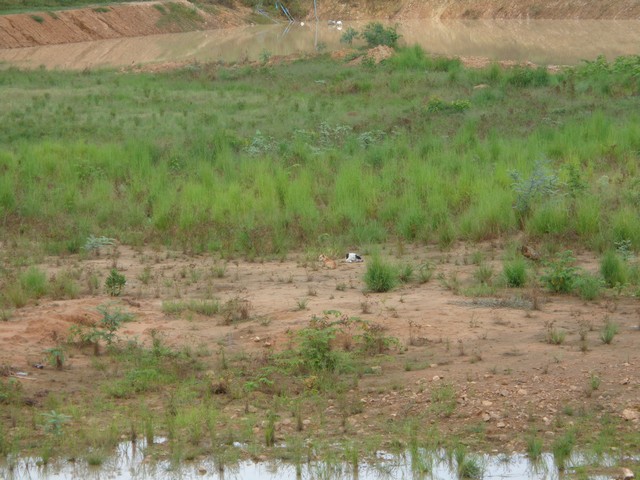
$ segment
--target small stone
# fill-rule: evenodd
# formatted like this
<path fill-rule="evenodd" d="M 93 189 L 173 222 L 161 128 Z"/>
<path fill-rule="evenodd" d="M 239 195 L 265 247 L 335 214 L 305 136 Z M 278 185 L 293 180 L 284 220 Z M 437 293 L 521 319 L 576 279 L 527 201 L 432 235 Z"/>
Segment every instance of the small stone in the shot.
<path fill-rule="evenodd" d="M 483 400 L 482 402 L 482 406 L 487 407 L 492 406 L 493 404 L 493 402 L 487 400 Z"/>
<path fill-rule="evenodd" d="M 253 341 L 256 342 L 260 342 L 261 340 L 259 336 L 255 336 L 257 337 L 254 337 Z"/>
<path fill-rule="evenodd" d="M 505 428 L 505 426 L 506 426 L 504 422 L 499 422 L 496 424 L 497 428 Z"/>
<path fill-rule="evenodd" d="M 620 474 L 620 478 L 623 480 L 630 480 L 634 478 L 634 473 L 629 469 L 625 467 L 623 467 L 619 470 L 621 470 Z"/>
<path fill-rule="evenodd" d="M 201 467 L 201 468 L 198 469 L 198 473 L 201 475 L 205 475 L 207 474 L 207 470 L 206 469 Z"/>
<path fill-rule="evenodd" d="M 375 375 L 381 375 L 382 373 L 382 367 L 380 366 L 375 366 L 371 367 L 371 373 Z"/>
<path fill-rule="evenodd" d="M 517 391 L 518 395 L 522 395 L 524 396 L 528 394 L 527 390 L 525 389 L 520 389 Z"/>
<path fill-rule="evenodd" d="M 509 396 L 509 392 L 505 389 L 501 390 L 500 389 L 499 393 L 501 396 L 505 397 Z"/>
<path fill-rule="evenodd" d="M 306 419 L 302 421 L 303 425 L 307 426 L 311 424 L 311 420 L 310 419 Z"/>
<path fill-rule="evenodd" d="M 438 364 L 437 363 L 432 363 L 434 364 L 430 364 L 431 369 L 432 368 L 434 368 L 438 367 Z"/>
<path fill-rule="evenodd" d="M 626 385 L 630 383 L 630 379 L 628 377 L 624 379 L 621 382 L 622 385 Z"/>
<path fill-rule="evenodd" d="M 482 414 L 482 417 L 483 421 L 487 422 L 490 421 L 491 417 L 488 413 L 486 413 L 486 412 Z"/>
<path fill-rule="evenodd" d="M 568 388 L 572 391 L 577 391 L 578 389 L 579 388 L 573 385 L 572 385 Z"/>
<path fill-rule="evenodd" d="M 640 416 L 637 411 L 636 411 L 629 409 L 624 409 L 622 413 L 622 418 L 628 421 L 637 421 L 640 417 Z"/>

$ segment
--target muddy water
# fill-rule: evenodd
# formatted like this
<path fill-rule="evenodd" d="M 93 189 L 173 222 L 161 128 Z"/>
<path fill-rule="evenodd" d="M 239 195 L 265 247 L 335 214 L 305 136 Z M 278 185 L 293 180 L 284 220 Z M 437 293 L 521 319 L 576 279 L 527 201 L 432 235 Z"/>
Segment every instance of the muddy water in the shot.
<path fill-rule="evenodd" d="M 393 455 L 378 451 L 376 462 L 361 462 L 354 468 L 351 464 L 318 462 L 304 463 L 297 467 L 291 464 L 272 462 L 255 463 L 250 461 L 242 461 L 234 465 L 227 465 L 222 468 L 211 459 L 189 462 L 176 466 L 165 460 L 153 462 L 145 458 L 145 442 L 132 443 L 124 442 L 117 448 L 117 452 L 99 467 L 90 467 L 85 461 L 69 462 L 39 466 L 38 459 L 30 458 L 9 459 L 8 463 L 0 463 L 0 478 L 10 480 L 27 478 L 34 480 L 111 479 L 115 480 L 144 479 L 183 479 L 250 480 L 296 480 L 300 479 L 357 480 L 403 479 L 421 478 L 427 480 L 454 480 L 459 478 L 455 462 L 442 451 L 432 452 L 418 451 L 419 458 L 412 458 L 411 454 Z M 583 455 L 575 455 L 569 460 L 563 473 L 559 471 L 551 454 L 544 454 L 534 464 L 523 454 L 509 455 L 478 455 L 474 457 L 480 469 L 483 480 L 505 479 L 516 480 L 558 479 L 574 472 L 576 467 L 592 464 L 592 460 Z M 617 463 L 613 458 L 597 458 L 598 474 L 588 478 L 600 480 L 611 479 L 620 474 L 620 468 L 612 467 Z M 634 459 L 620 459 L 626 463 Z M 242 451 L 242 445 L 236 444 L 237 448 Z M 428 467 L 415 469 L 419 465 Z"/>
<path fill-rule="evenodd" d="M 79 69 L 98 67 L 120 67 L 139 64 L 192 61 L 220 61 L 231 62 L 263 59 L 270 55 L 284 55 L 342 48 L 340 37 L 347 27 L 361 28 L 363 23 L 345 23 L 342 30 L 323 22 L 308 24 L 252 26 L 227 29 L 109 40 L 48 46 L 0 50 L 0 62 L 33 69 L 42 65 L 48 68 Z M 530 61 L 539 64 L 575 64 L 584 59 L 593 59 L 601 53 L 610 59 L 620 55 L 640 54 L 640 21 L 598 20 L 526 20 L 464 21 L 417 20 L 403 22 L 398 28 L 404 44 L 421 44 L 429 53 L 484 57 L 494 60 Z"/>

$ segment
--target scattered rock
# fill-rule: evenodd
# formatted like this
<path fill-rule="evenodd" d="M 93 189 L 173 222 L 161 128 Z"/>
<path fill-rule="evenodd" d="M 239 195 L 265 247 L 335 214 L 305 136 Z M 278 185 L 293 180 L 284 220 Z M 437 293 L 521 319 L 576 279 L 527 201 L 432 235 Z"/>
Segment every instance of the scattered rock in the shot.
<path fill-rule="evenodd" d="M 506 424 L 503 422 L 499 422 L 496 424 L 497 428 L 505 428 Z"/>
<path fill-rule="evenodd" d="M 634 422 L 640 419 L 640 415 L 638 412 L 631 409 L 624 409 L 621 415 L 623 419 L 627 420 L 628 421 L 634 421 Z"/>
<path fill-rule="evenodd" d="M 493 402 L 487 400 L 483 400 L 482 402 L 482 406 L 487 407 L 492 406 L 493 404 Z"/>
<path fill-rule="evenodd" d="M 620 470 L 620 474 L 618 478 L 622 480 L 630 480 L 634 478 L 634 473 L 629 469 L 623 466 Z"/>
<path fill-rule="evenodd" d="M 435 375 L 432 379 L 433 382 L 438 381 L 442 379 L 443 378 L 437 375 Z"/>

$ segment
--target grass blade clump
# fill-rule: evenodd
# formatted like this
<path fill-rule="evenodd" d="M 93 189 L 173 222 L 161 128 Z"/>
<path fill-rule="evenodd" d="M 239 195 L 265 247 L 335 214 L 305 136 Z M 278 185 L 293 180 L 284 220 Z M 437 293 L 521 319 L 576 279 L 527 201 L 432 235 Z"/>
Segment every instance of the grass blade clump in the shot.
<path fill-rule="evenodd" d="M 522 258 L 517 258 L 509 262 L 505 262 L 503 266 L 503 271 L 507 286 L 519 288 L 525 285 L 527 278 L 526 261 Z"/>
<path fill-rule="evenodd" d="M 374 257 L 367 267 L 364 278 L 368 290 L 375 292 L 387 292 L 393 289 L 397 284 L 398 279 L 396 269 L 391 265 L 384 262 L 378 257 Z"/>
<path fill-rule="evenodd" d="M 575 280 L 574 286 L 578 295 L 582 300 L 591 301 L 600 297 L 602 283 L 601 279 L 593 275 L 585 273 L 581 275 Z"/>
<path fill-rule="evenodd" d="M 617 285 L 624 285 L 627 281 L 627 268 L 623 259 L 613 250 L 608 250 L 602 257 L 600 265 L 600 271 L 607 287 L 614 287 Z"/>

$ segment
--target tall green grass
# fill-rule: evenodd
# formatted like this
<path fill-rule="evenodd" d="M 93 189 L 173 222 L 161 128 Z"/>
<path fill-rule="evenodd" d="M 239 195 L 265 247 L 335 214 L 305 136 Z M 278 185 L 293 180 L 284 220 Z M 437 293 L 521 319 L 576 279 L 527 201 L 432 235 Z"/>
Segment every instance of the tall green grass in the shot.
<path fill-rule="evenodd" d="M 639 250 L 637 159 L 640 150 L 639 79 L 631 74 L 640 62 L 633 58 L 597 67 L 587 64 L 554 76 L 540 70 L 464 69 L 458 61 L 428 56 L 418 47 L 410 47 L 373 70 L 346 67 L 326 56 L 272 67 L 254 68 L 198 64 L 178 71 L 151 75 L 105 71 L 63 72 L 4 70 L 0 80 L 0 95 L 10 100 L 0 112 L 0 230 L 5 238 L 27 238 L 44 242 L 48 253 L 77 252 L 88 235 L 104 235 L 134 246 L 152 242 L 198 251 L 267 255 L 310 246 L 330 238 L 333 244 L 369 244 L 397 238 L 412 242 L 435 242 L 445 248 L 457 239 L 475 241 L 492 239 L 524 229 L 530 236 L 578 243 L 600 251 L 623 239 Z M 547 198 L 535 198 L 521 226 L 513 208 L 516 198 L 511 173 L 515 171 L 526 179 L 541 159 L 560 180 L 556 193 Z M 488 87 L 475 93 L 472 87 L 482 80 Z M 434 98 L 447 108 L 429 108 Z M 578 79 L 591 88 L 571 86 Z"/>

